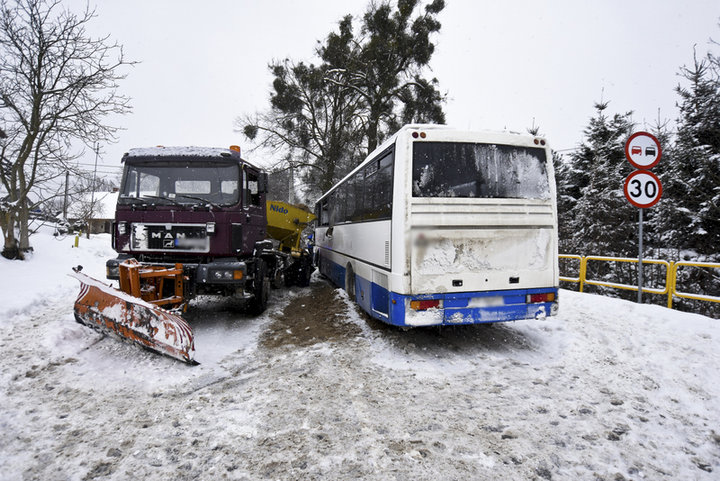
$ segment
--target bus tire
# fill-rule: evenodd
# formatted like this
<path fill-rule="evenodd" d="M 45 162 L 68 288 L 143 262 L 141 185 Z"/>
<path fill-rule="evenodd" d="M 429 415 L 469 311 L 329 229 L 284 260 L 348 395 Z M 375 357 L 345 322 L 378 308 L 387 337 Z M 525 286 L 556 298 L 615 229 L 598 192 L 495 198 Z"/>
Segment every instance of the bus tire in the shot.
<path fill-rule="evenodd" d="M 327 280 L 328 276 L 324 273 L 323 268 L 324 263 L 323 262 L 321 257 L 316 252 L 316 260 L 315 264 L 319 272 L 320 277 Z"/>
<path fill-rule="evenodd" d="M 354 301 L 356 301 L 355 286 L 355 275 L 351 264 L 348 263 L 346 268 L 345 285 L 345 289 L 349 297 Z"/>

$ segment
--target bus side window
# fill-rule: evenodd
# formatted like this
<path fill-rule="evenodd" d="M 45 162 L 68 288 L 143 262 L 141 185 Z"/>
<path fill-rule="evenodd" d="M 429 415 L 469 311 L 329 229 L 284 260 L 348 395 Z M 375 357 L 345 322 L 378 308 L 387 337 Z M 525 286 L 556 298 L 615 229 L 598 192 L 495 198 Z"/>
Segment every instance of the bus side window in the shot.
<path fill-rule="evenodd" d="M 392 193 L 392 176 L 394 155 L 392 151 L 383 157 L 369 164 L 365 169 L 364 202 L 364 208 L 363 219 L 368 220 L 385 219 L 391 217 Z"/>
<path fill-rule="evenodd" d="M 330 218 L 330 223 L 329 221 L 331 227 L 337 223 L 342 221 L 341 217 L 343 208 L 341 204 L 341 199 L 338 194 L 339 194 L 339 189 L 337 189 L 329 196 Z"/>
<path fill-rule="evenodd" d="M 320 207 L 319 220 L 320 218 L 320 225 L 325 226 L 329 225 L 329 216 L 328 201 L 326 198 L 322 203 Z"/>
<path fill-rule="evenodd" d="M 392 208 L 392 183 L 393 161 L 394 161 L 392 152 L 381 159 L 379 163 L 379 169 L 377 175 L 377 195 L 375 209 L 379 212 L 379 217 L 384 218 L 390 217 Z"/>
<path fill-rule="evenodd" d="M 364 198 L 364 177 L 362 170 L 355 174 L 352 188 L 355 190 L 353 194 L 355 202 L 355 208 L 352 215 L 351 220 L 354 221 L 361 221 L 363 218 L 365 201 Z"/>
<path fill-rule="evenodd" d="M 353 222 L 355 215 L 356 204 L 355 195 L 355 177 L 353 176 L 346 182 L 344 186 L 345 192 L 345 205 L 346 207 L 344 219 L 347 222 Z"/>

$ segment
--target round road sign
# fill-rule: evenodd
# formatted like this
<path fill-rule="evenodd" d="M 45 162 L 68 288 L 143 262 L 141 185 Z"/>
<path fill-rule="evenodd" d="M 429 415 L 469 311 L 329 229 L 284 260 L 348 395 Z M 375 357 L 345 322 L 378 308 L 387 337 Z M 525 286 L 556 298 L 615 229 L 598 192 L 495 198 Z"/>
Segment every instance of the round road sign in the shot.
<path fill-rule="evenodd" d="M 646 170 L 637 170 L 630 174 L 627 178 L 624 185 L 624 193 L 629 202 L 636 207 L 641 208 L 648 208 L 653 206 L 659 201 L 662 194 L 662 184 L 658 177 L 650 171 Z"/>
<path fill-rule="evenodd" d="M 625 154 L 628 161 L 635 167 L 639 169 L 651 169 L 659 163 L 662 153 L 660 144 L 656 137 L 647 132 L 637 132 L 629 138 L 625 145 Z"/>

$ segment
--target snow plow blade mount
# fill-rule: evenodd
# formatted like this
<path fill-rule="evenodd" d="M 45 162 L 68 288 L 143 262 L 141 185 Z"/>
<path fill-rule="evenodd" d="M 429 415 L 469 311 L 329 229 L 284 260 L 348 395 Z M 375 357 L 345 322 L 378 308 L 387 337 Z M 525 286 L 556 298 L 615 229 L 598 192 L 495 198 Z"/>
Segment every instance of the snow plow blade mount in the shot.
<path fill-rule="evenodd" d="M 183 318 L 148 302 L 111 287 L 78 271 L 75 271 L 70 275 L 81 282 L 81 291 L 74 305 L 75 318 L 80 323 L 104 333 L 114 334 L 155 352 L 160 353 L 193 365 L 198 364 L 194 359 L 195 350 L 192 329 Z"/>

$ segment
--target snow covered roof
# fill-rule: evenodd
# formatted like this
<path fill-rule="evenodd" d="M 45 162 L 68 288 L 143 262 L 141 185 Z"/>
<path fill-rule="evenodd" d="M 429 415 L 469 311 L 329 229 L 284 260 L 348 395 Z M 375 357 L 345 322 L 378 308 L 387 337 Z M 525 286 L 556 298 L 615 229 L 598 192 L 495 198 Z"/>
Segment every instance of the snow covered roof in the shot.
<path fill-rule="evenodd" d="M 95 207 L 93 211 L 92 219 L 113 219 L 115 215 L 115 211 L 118 198 L 120 192 L 97 192 L 94 194 L 94 201 Z M 82 197 L 79 202 L 73 202 L 68 208 L 68 218 L 72 219 L 76 219 L 85 215 L 84 210 L 93 198 L 92 194 L 88 193 Z"/>
<path fill-rule="evenodd" d="M 158 147 L 140 148 L 134 148 L 129 150 L 123 157 L 156 157 L 160 156 L 183 157 L 219 157 L 226 158 L 229 156 L 239 156 L 239 153 L 226 148 L 194 147 L 196 146 L 172 147 L 156 146 Z"/>
<path fill-rule="evenodd" d="M 138 148 L 133 148 L 124 154 L 122 161 L 132 158 L 173 157 L 202 158 L 209 158 L 228 159 L 233 158 L 260 170 L 265 170 L 260 167 L 242 158 L 240 152 L 229 148 L 200 147 L 194 146 L 171 146 L 169 147 L 161 146 L 156 147 Z"/>

